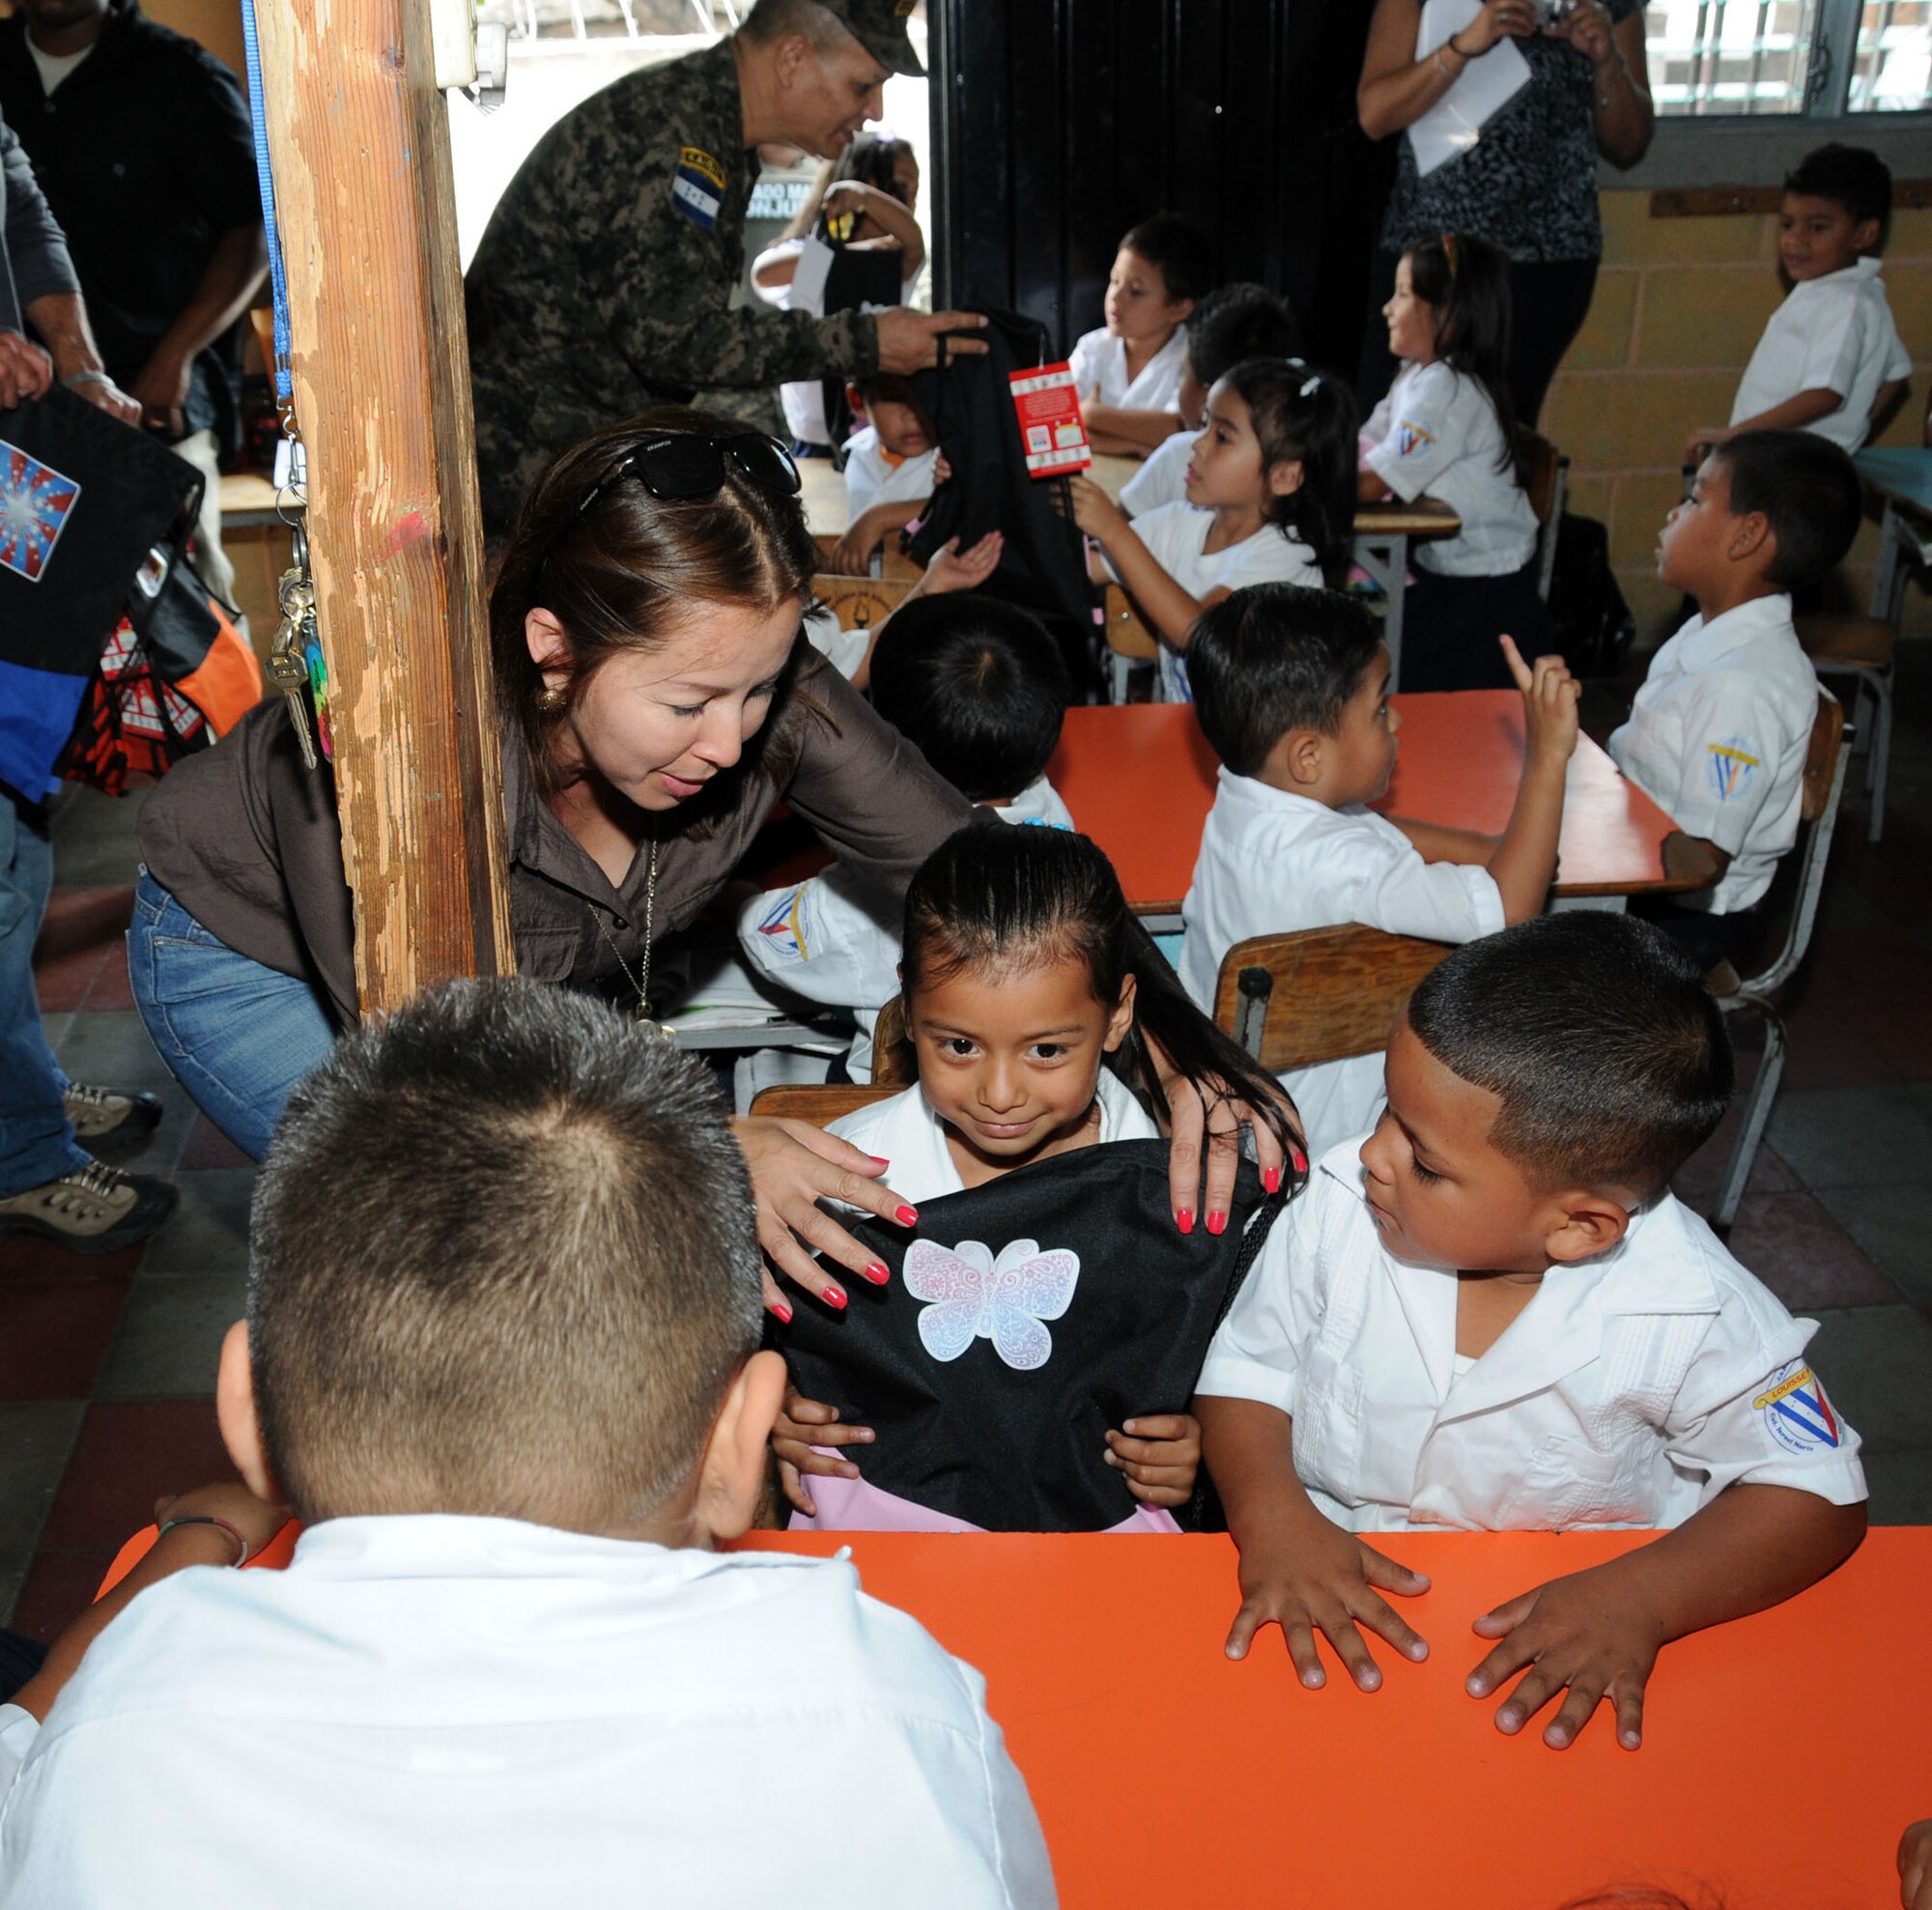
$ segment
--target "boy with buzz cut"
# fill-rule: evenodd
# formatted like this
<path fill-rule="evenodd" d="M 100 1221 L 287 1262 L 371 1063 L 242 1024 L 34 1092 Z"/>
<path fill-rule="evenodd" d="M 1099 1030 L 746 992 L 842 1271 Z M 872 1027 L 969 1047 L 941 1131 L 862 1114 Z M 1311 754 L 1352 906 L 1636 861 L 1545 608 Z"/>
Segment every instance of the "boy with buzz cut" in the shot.
<path fill-rule="evenodd" d="M 352 1034 L 296 1092 L 255 1188 L 248 1319 L 224 1343 L 216 1396 L 221 1434 L 247 1488 L 206 1489 L 165 1508 L 168 1524 L 133 1579 L 95 1609 L 0 1721 L 0 1903 L 79 1910 L 204 1899 L 210 1851 L 233 1876 L 272 1877 L 280 1905 L 411 1910 L 424 1904 L 901 1905 L 915 1874 L 923 1904 L 1050 1905 L 1048 1859 L 1024 1786 L 983 1708 L 981 1681 L 904 1615 L 863 1596 L 849 1562 L 711 1550 L 748 1528 L 785 1370 L 759 1343 L 761 1276 L 748 1172 L 705 1071 L 600 1005 L 529 981 L 451 984 Z M 224 1571 L 281 1523 L 266 1504 L 285 1497 L 305 1526 L 287 1570 Z M 866 1808 L 841 1812 L 801 1768 L 864 1773 Z"/>
<path fill-rule="evenodd" d="M 1802 430 L 1749 432 L 1726 440 L 1698 470 L 1690 499 L 1671 509 L 1658 546 L 1659 578 L 1695 600 L 1699 611 L 1654 656 L 1628 721 L 1611 735 L 1607 750 L 1622 771 L 1716 859 L 1719 876 L 1711 890 L 1637 906 L 1708 970 L 1739 948 L 1780 858 L 1795 843 L 1802 807 L 1804 768 L 1818 703 L 1818 679 L 1796 636 L 1790 593 L 1824 576 L 1848 551 L 1861 518 L 1861 487 L 1848 453 L 1822 437 Z"/>
<path fill-rule="evenodd" d="M 1209 390 L 1225 374 L 1251 358 L 1293 358 L 1301 349 L 1299 330 L 1290 301 L 1255 283 L 1239 282 L 1217 288 L 1199 301 L 1185 328 L 1183 367 L 1175 402 L 1181 427 L 1150 453 L 1122 488 L 1119 502 L 1131 519 L 1170 503 L 1186 501 L 1185 475 L 1190 456 L 1205 428 Z"/>
<path fill-rule="evenodd" d="M 1179 972 L 1192 998 L 1211 1014 L 1220 966 L 1230 948 L 1248 937 L 1355 924 L 1399 934 L 1458 943 L 1493 933 L 1543 909 L 1556 861 L 1568 764 L 1577 734 L 1578 686 L 1558 657 L 1524 666 L 1508 637 L 1500 640 L 1523 697 L 1527 756 L 1510 822 L 1499 839 L 1375 812 L 1367 807 L 1387 792 L 1401 720 L 1388 701 L 1390 660 L 1374 614 L 1351 594 L 1267 584 L 1236 591 L 1204 613 L 1194 627 L 1187 659 L 1200 727 L 1222 760 L 1183 915 L 1185 936 Z M 1368 1125 L 1381 1093 L 1381 1058 L 1371 1054 L 1290 1071 L 1282 1077 L 1301 1115 L 1311 1157 Z"/>
<path fill-rule="evenodd" d="M 1225 1646 L 1238 1660 L 1264 1625 L 1278 1622 L 1303 1686 L 1324 1683 L 1314 1634 L 1322 1632 L 1361 1690 L 1381 1683 L 1364 1631 L 1418 1661 L 1429 1648 L 1382 1596 L 1425 1592 L 1429 1582 L 1355 1535 L 1411 1529 L 1668 1528 L 1656 1542 L 1528 1590 L 1474 1620 L 1492 1646 L 1465 1682 L 1483 1699 L 1523 1671 L 1494 1718 L 1512 1735 L 1561 1696 L 1543 1741 L 1562 1750 L 1606 1700 L 1624 1749 L 1639 1747 L 1645 1683 L 1665 1642 L 1788 1599 L 1836 1567 L 1861 1542 L 1866 1495 L 1857 1440 L 1803 1355 L 1816 1324 L 1792 1317 L 1667 1190 L 1671 1176 L 1719 1125 L 1734 1082 L 1723 1016 L 1691 966 L 1654 928 L 1626 917 L 1581 912 L 1537 918 L 1453 953 L 1418 985 L 1387 1046 L 1387 1109 L 1371 1134 L 1329 1152 L 1275 1229 L 1212 1344 L 1196 1390 L 1205 1454 L 1240 1554 L 1241 1604 Z"/>
<path fill-rule="evenodd" d="M 1859 450 L 1907 387 L 1912 360 L 1898 334 L 1880 271 L 1891 209 L 1892 180 L 1887 165 L 1868 150 L 1834 143 L 1813 150 L 1785 180 L 1778 234 L 1779 269 L 1792 289 L 1769 322 L 1745 372 L 1726 429 L 1703 428 L 1692 435 L 1688 454 L 1692 463 L 1739 432 L 1786 428 L 1809 430 L 1851 452 Z"/>

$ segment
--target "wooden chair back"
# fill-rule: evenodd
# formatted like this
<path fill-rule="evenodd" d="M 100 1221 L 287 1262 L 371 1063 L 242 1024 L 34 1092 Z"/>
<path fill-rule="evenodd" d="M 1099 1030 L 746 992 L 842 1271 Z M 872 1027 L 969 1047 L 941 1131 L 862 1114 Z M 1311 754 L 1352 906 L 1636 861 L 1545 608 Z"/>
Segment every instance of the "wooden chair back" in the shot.
<path fill-rule="evenodd" d="M 1355 924 L 1250 939 L 1234 945 L 1222 961 L 1216 987 L 1215 1020 L 1267 1069 L 1274 1073 L 1382 1050 L 1394 1016 L 1417 983 L 1451 952 L 1451 945 L 1396 935 Z"/>
<path fill-rule="evenodd" d="M 1801 814 L 1804 823 L 1816 823 L 1823 819 L 1834 800 L 1840 749 L 1845 727 L 1843 706 L 1828 693 L 1821 692 L 1804 765 Z"/>
<path fill-rule="evenodd" d="M 753 1097 L 749 1110 L 752 1116 L 800 1120 L 822 1128 L 864 1106 L 890 1097 L 900 1090 L 893 1086 L 845 1084 L 788 1084 L 766 1087 Z"/>
<path fill-rule="evenodd" d="M 1527 427 L 1518 427 L 1518 439 L 1524 473 L 1523 487 L 1539 526 L 1537 544 L 1537 579 L 1539 595 L 1547 602 L 1553 575 L 1558 528 L 1567 499 L 1569 461 L 1548 438 Z"/>
<path fill-rule="evenodd" d="M 906 580 L 853 577 L 820 573 L 812 578 L 811 590 L 816 599 L 834 612 L 842 630 L 869 630 L 885 620 L 900 604 L 912 585 Z"/>
<path fill-rule="evenodd" d="M 1154 660 L 1160 652 L 1157 641 L 1143 619 L 1124 588 L 1117 583 L 1108 583 L 1103 589 L 1104 631 L 1107 646 L 1114 655 L 1133 661 Z"/>

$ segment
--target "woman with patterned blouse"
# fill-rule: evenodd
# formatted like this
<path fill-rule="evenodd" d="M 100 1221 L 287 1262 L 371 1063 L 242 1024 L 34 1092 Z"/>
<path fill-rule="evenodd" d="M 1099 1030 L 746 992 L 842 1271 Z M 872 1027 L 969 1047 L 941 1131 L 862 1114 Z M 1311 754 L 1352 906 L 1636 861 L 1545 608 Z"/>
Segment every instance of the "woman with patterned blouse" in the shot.
<path fill-rule="evenodd" d="M 1425 173 L 1419 169 L 1413 140 L 1405 138 L 1376 258 L 1359 393 L 1365 410 L 1384 392 L 1395 372 L 1380 316 L 1405 249 L 1446 232 L 1473 233 L 1498 246 L 1508 257 L 1516 323 L 1508 377 L 1518 417 L 1534 426 L 1549 381 L 1589 310 L 1603 242 L 1595 173 L 1599 154 L 1620 168 L 1634 165 L 1648 147 L 1656 119 L 1647 82 L 1642 0 L 1484 0 L 1470 19 L 1432 51 L 1416 57 L 1423 0 L 1377 0 L 1357 97 L 1360 124 L 1373 139 L 1404 131 L 1443 100 L 1466 71 L 1510 39 L 1528 67 L 1528 78 L 1482 126 L 1475 144 Z"/>

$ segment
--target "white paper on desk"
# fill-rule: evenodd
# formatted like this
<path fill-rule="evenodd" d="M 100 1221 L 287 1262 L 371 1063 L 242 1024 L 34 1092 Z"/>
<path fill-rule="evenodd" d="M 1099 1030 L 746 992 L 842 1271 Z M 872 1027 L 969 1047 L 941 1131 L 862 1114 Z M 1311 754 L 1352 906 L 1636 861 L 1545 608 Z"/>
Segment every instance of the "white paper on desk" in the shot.
<path fill-rule="evenodd" d="M 1480 139 L 1482 126 L 1529 80 L 1529 66 L 1510 38 L 1503 38 L 1482 56 L 1469 60 L 1439 101 L 1407 128 L 1419 176 L 1426 176 L 1447 161 L 1469 151 Z M 1425 59 L 1476 18 L 1481 10 L 1481 0 L 1427 0 L 1418 27 L 1416 59 Z"/>

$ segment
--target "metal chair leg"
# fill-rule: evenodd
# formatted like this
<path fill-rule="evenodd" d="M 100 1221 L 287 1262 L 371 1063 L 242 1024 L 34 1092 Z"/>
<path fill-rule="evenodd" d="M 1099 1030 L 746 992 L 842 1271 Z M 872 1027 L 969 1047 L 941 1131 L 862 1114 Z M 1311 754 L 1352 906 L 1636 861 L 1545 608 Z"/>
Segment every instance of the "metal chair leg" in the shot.
<path fill-rule="evenodd" d="M 1765 1131 L 1782 1073 L 1788 1045 L 1779 1013 L 1767 1004 L 1754 1004 L 1761 1015 L 1765 1031 L 1764 1054 L 1745 1106 L 1744 1118 L 1710 1221 L 1715 1231 L 1723 1238 L 1734 1222 Z"/>
<path fill-rule="evenodd" d="M 1872 674 L 1871 687 L 1877 710 L 1874 726 L 1870 776 L 1868 841 L 1875 844 L 1881 841 L 1892 730 L 1894 671 L 1889 670 Z"/>

